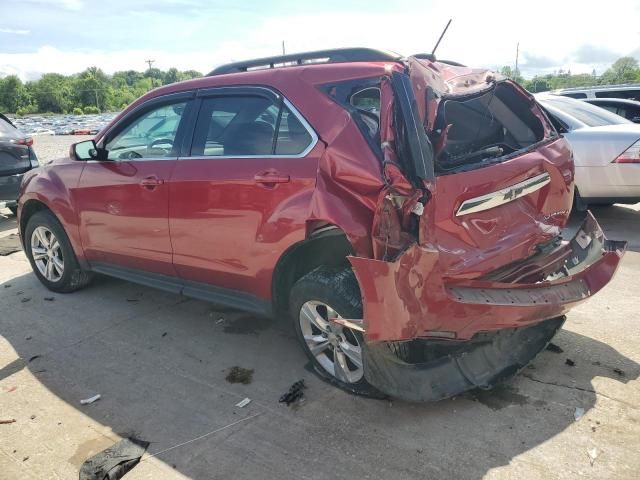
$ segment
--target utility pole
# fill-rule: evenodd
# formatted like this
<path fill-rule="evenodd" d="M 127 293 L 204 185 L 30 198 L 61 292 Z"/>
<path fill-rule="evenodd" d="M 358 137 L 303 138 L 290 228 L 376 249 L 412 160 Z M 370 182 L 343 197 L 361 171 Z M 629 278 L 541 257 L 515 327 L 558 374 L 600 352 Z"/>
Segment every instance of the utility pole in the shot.
<path fill-rule="evenodd" d="M 99 105 L 98 94 L 98 90 L 96 89 L 94 89 L 96 104 L 97 109 L 100 110 Z"/>
<path fill-rule="evenodd" d="M 155 60 L 149 59 L 144 62 L 147 63 L 149 67 L 149 72 L 151 73 L 152 64 L 155 63 Z M 151 78 L 152 85 L 152 89 L 155 85 L 155 83 L 153 77 L 149 77 Z"/>
<path fill-rule="evenodd" d="M 519 43 L 518 41 L 516 51 L 515 68 L 513 76 L 514 76 L 514 79 L 516 79 L 518 75 L 518 69 L 519 51 Z"/>
<path fill-rule="evenodd" d="M 285 56 L 285 43 L 283 39 L 282 44 L 282 55 Z"/>

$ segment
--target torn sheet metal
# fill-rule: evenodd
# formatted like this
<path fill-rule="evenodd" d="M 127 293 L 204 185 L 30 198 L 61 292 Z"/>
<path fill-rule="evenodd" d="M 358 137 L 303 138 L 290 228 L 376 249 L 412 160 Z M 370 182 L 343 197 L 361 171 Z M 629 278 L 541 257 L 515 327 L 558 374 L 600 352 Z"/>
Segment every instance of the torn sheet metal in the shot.
<path fill-rule="evenodd" d="M 627 243 L 608 241 L 594 218 L 589 213 L 579 231 L 599 241 L 592 241 L 585 252 L 576 241 L 563 241 L 562 248 L 567 252 L 559 257 L 564 259 L 562 266 L 563 273 L 552 280 L 527 278 L 531 283 L 507 283 L 484 278 L 466 279 L 453 279 L 445 275 L 440 252 L 414 244 L 393 262 L 388 262 L 358 257 L 349 257 L 362 291 L 365 329 L 367 341 L 394 341 L 425 337 L 443 336 L 443 332 L 451 334 L 449 338 L 468 340 L 477 332 L 519 327 L 562 315 L 572 307 L 599 291 L 614 275 Z M 530 266 L 537 268 L 545 259 L 533 258 Z M 538 270 L 538 275 L 546 275 L 548 270 Z M 523 261 L 521 267 L 526 270 L 527 261 Z"/>
<path fill-rule="evenodd" d="M 85 461 L 80 470 L 79 475 L 79 480 L 116 480 L 121 478 L 134 467 L 135 467 L 146 450 L 149 446 L 149 442 L 131 438 L 122 440 Z"/>

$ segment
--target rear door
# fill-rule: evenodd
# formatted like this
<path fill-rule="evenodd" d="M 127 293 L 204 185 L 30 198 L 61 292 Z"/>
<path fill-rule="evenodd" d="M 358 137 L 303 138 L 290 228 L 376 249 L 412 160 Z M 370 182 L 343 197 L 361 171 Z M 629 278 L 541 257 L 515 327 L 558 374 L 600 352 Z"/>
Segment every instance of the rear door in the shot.
<path fill-rule="evenodd" d="M 97 268 L 102 264 L 139 270 L 166 275 L 176 275 L 172 263 L 172 253 L 168 221 L 169 181 L 176 164 L 179 147 L 193 100 L 193 92 L 186 92 L 152 99 L 134 110 L 115 125 L 103 138 L 100 145 L 108 150 L 108 161 L 86 161 L 75 195 L 80 221 L 80 233 L 86 258 Z"/>
<path fill-rule="evenodd" d="M 292 105 L 278 93 L 262 87 L 221 87 L 199 92 L 199 111 L 192 142 L 185 146 L 185 153 L 179 160 L 171 180 L 169 220 L 173 247 L 173 262 L 178 273 L 184 280 L 216 285 L 264 298 L 270 297 L 271 271 L 284 249 L 295 241 L 304 238 L 304 221 L 315 183 L 318 164 L 323 148 L 314 131 Z"/>

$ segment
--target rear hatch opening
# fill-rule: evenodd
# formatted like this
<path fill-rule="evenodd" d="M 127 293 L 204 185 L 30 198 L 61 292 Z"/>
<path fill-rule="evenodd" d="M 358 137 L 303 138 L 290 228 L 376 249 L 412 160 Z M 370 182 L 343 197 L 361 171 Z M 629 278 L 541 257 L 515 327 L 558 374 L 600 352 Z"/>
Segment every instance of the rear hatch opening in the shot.
<path fill-rule="evenodd" d="M 556 136 L 555 131 L 551 130 L 546 119 L 534 101 L 516 87 L 512 82 L 504 80 L 494 83 L 490 88 L 478 93 L 460 96 L 444 96 L 439 103 L 438 111 L 431 140 L 436 147 L 435 158 L 435 174 L 450 174 L 482 167 L 487 165 L 506 160 L 533 148 L 550 136 Z"/>

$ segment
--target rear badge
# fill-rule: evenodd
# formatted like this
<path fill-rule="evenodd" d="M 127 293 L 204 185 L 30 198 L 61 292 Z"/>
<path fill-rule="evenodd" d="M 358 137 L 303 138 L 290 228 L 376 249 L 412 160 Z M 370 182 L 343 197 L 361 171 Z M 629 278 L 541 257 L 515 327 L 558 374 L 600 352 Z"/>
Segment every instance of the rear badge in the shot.
<path fill-rule="evenodd" d="M 486 210 L 508 203 L 540 189 L 550 183 L 550 174 L 546 172 L 498 191 L 463 201 L 455 216 L 459 216 Z"/>

